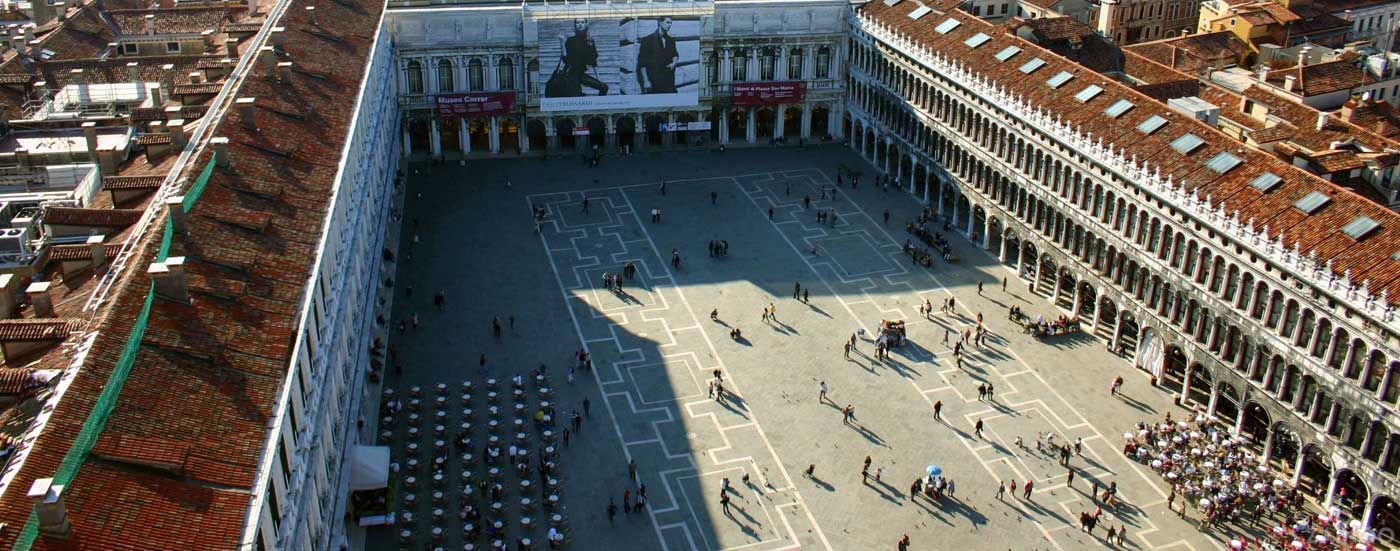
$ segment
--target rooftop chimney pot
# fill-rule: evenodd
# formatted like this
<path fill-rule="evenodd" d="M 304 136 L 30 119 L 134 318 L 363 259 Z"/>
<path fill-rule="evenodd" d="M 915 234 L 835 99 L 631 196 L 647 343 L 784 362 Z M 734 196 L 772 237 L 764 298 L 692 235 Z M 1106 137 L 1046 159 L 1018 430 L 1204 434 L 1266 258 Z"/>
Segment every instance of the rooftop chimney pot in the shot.
<path fill-rule="evenodd" d="M 256 98 L 252 97 L 239 97 L 235 101 L 241 124 L 246 128 L 256 131 L 257 127 L 256 114 Z"/>
<path fill-rule="evenodd" d="M 97 123 L 94 121 L 88 121 L 81 124 L 82 131 L 89 155 L 94 163 L 98 162 L 97 153 L 98 142 L 97 133 Z"/>
<path fill-rule="evenodd" d="M 210 143 L 214 146 L 217 166 L 224 168 L 228 167 L 230 163 L 228 146 L 229 142 L 229 138 L 220 136 L 211 139 Z"/>
<path fill-rule="evenodd" d="M 35 502 L 34 510 L 39 520 L 39 531 L 43 536 L 52 538 L 61 539 L 68 537 L 71 533 L 72 526 L 68 519 L 63 497 L 64 486 L 53 484 L 53 478 L 43 478 L 35 480 L 26 495 Z"/>
<path fill-rule="evenodd" d="M 316 26 L 318 25 L 315 14 L 315 6 L 306 6 L 305 10 L 308 17 L 308 21 L 311 25 Z"/>
<path fill-rule="evenodd" d="M 183 304 L 190 303 L 184 268 L 184 257 L 171 257 L 162 262 L 154 262 L 148 266 L 147 273 L 151 277 L 155 285 L 155 291 L 158 296 Z"/>
<path fill-rule="evenodd" d="M 53 304 L 49 291 L 51 284 L 50 282 L 34 282 L 27 287 L 25 292 L 28 297 L 36 318 L 54 318 Z"/>
<path fill-rule="evenodd" d="M 181 151 L 185 148 L 187 141 L 185 134 L 185 120 L 180 118 L 174 118 L 166 122 L 166 127 L 171 136 L 171 147 L 177 151 Z"/>
<path fill-rule="evenodd" d="M 277 72 L 279 80 L 283 82 L 291 82 L 293 73 L 293 62 L 281 62 L 277 64 Z"/>
<path fill-rule="evenodd" d="M 20 279 L 13 274 L 0 274 L 0 319 L 8 319 L 13 314 L 16 305 L 15 298 L 15 291 Z"/>
<path fill-rule="evenodd" d="M 126 64 L 128 79 L 132 82 L 140 82 L 141 78 L 140 71 L 140 63 L 133 61 Z"/>
<path fill-rule="evenodd" d="M 175 197 L 170 197 L 164 200 L 174 231 L 178 234 L 188 234 L 187 214 L 184 208 L 184 196 L 177 196 Z"/>
<path fill-rule="evenodd" d="M 285 28 L 286 27 L 278 26 L 272 28 L 270 32 L 270 41 L 275 49 L 280 51 L 284 49 L 286 35 Z"/>
<path fill-rule="evenodd" d="M 100 272 L 106 263 L 105 244 L 105 235 L 93 235 L 88 237 L 86 244 L 88 245 L 92 259 L 92 265 L 95 272 Z"/>
<path fill-rule="evenodd" d="M 144 33 L 148 35 L 152 35 L 156 34 L 155 14 L 147 14 L 144 18 Z"/>

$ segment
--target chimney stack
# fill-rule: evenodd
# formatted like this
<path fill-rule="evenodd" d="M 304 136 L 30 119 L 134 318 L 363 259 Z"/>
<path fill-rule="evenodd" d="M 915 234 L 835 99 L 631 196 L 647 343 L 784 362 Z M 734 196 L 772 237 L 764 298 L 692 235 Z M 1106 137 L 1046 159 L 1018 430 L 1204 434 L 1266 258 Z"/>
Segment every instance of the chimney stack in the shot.
<path fill-rule="evenodd" d="M 185 148 L 187 141 L 185 134 L 185 120 L 177 118 L 167 121 L 166 127 L 171 137 L 171 147 L 177 151 L 181 151 Z"/>
<path fill-rule="evenodd" d="M 29 151 L 27 148 L 21 147 L 14 150 L 16 162 L 19 167 L 23 169 L 27 169 L 30 168 L 31 162 Z"/>
<path fill-rule="evenodd" d="M 1262 83 L 1266 82 L 1270 71 L 1270 67 L 1267 64 L 1261 63 L 1258 68 L 1258 81 Z"/>
<path fill-rule="evenodd" d="M 25 292 L 29 300 L 36 318 L 54 318 L 53 303 L 49 291 L 51 282 L 33 282 L 27 288 Z"/>
<path fill-rule="evenodd" d="M 1294 75 L 1286 75 L 1284 79 L 1284 90 L 1288 92 L 1293 92 L 1296 87 L 1298 78 Z"/>
<path fill-rule="evenodd" d="M 225 54 L 230 57 L 238 57 L 238 47 L 239 39 L 232 37 L 227 37 L 225 40 Z"/>
<path fill-rule="evenodd" d="M 0 274 L 0 319 L 9 319 L 13 314 L 16 306 L 15 299 L 15 288 L 19 282 L 19 278 L 13 274 Z"/>
<path fill-rule="evenodd" d="M 259 59 L 264 68 L 264 74 L 270 77 L 275 75 L 276 65 L 278 59 L 274 48 L 270 46 L 262 46 L 259 51 Z"/>
<path fill-rule="evenodd" d="M 248 11 L 248 15 L 251 16 L 258 14 L 258 9 L 257 0 L 246 0 L 246 3 Z"/>
<path fill-rule="evenodd" d="M 183 204 L 185 197 L 183 196 L 170 197 L 164 200 L 165 205 L 174 230 L 178 234 L 188 234 L 187 214 L 184 208 Z"/>
<path fill-rule="evenodd" d="M 175 64 L 165 64 L 161 66 L 161 85 L 164 92 L 169 97 L 173 99 L 174 95 L 173 90 L 175 83 Z"/>
<path fill-rule="evenodd" d="M 235 103 L 241 124 L 246 128 L 255 131 L 257 130 L 256 109 L 256 98 L 252 97 L 240 97 L 235 100 Z"/>
<path fill-rule="evenodd" d="M 97 153 L 98 144 L 97 131 L 97 123 L 93 121 L 89 121 L 81 124 L 82 131 L 91 160 L 95 163 L 99 161 Z"/>
<path fill-rule="evenodd" d="M 221 136 L 210 139 L 210 143 L 214 146 L 217 166 L 222 168 L 226 168 L 230 166 L 229 151 L 229 138 Z"/>
<path fill-rule="evenodd" d="M 201 40 L 204 46 L 206 52 L 212 52 L 215 44 L 214 41 L 215 31 L 212 29 L 206 29 L 200 33 Z"/>
<path fill-rule="evenodd" d="M 188 74 L 188 79 L 191 84 L 200 84 L 204 82 L 203 73 L 200 71 L 194 71 Z"/>
<path fill-rule="evenodd" d="M 59 539 L 65 539 L 71 534 L 72 526 L 68 519 L 63 497 L 64 486 L 53 484 L 54 480 L 50 478 L 43 478 L 35 480 L 26 495 L 35 502 L 34 510 L 39 522 L 39 533 L 45 537 Z M 40 2 L 45 0 L 36 0 Z"/>
<path fill-rule="evenodd" d="M 119 162 L 118 153 L 117 149 L 112 146 L 99 147 L 97 154 L 99 167 L 102 175 L 108 176 L 116 174 Z"/>
<path fill-rule="evenodd" d="M 54 7 L 48 3 L 48 0 L 31 0 L 32 21 L 36 25 L 43 25 L 53 20 L 55 16 Z"/>
<path fill-rule="evenodd" d="M 1316 126 L 1316 130 L 1320 131 L 1325 129 L 1329 121 L 1329 114 L 1326 112 L 1319 112 L 1317 119 Z"/>
<path fill-rule="evenodd" d="M 34 33 L 35 25 L 33 24 L 29 24 L 22 27 L 24 34 L 25 41 L 28 43 L 32 43 L 35 41 L 35 37 Z"/>
<path fill-rule="evenodd" d="M 270 31 L 269 41 L 273 46 L 276 51 L 285 51 L 285 42 L 286 36 L 285 27 L 278 26 L 272 28 Z"/>
<path fill-rule="evenodd" d="M 66 2 L 53 2 L 53 10 L 55 14 L 56 19 L 61 22 L 67 20 L 66 7 Z"/>
<path fill-rule="evenodd" d="M 69 84 L 77 84 L 79 85 L 86 84 L 85 73 L 84 69 L 78 68 L 68 70 L 69 80 Z"/>
<path fill-rule="evenodd" d="M 105 235 L 93 235 L 88 237 L 87 242 L 92 258 L 92 266 L 95 273 L 101 273 L 103 267 L 106 263 L 105 244 Z"/>
<path fill-rule="evenodd" d="M 291 83 L 293 72 L 293 62 L 281 62 L 277 64 L 278 71 L 277 72 L 279 81 Z"/>
<path fill-rule="evenodd" d="M 313 26 L 318 26 L 315 13 L 315 6 L 306 6 L 305 10 L 308 17 L 308 22 Z"/>
<path fill-rule="evenodd" d="M 154 262 L 149 265 L 147 272 L 153 279 L 155 286 L 155 291 L 157 295 L 182 304 L 188 304 L 190 300 L 184 267 L 185 257 L 169 257 L 163 262 Z"/>
<path fill-rule="evenodd" d="M 1339 112 L 1341 119 L 1347 122 L 1353 122 L 1355 114 L 1355 110 L 1359 105 L 1357 100 L 1353 98 L 1344 103 Z"/>
<path fill-rule="evenodd" d="M 132 82 L 141 82 L 140 63 L 133 61 L 126 64 L 128 79 Z"/>
<path fill-rule="evenodd" d="M 144 18 L 144 34 L 148 35 L 152 35 L 156 34 L 155 14 L 147 14 Z"/>

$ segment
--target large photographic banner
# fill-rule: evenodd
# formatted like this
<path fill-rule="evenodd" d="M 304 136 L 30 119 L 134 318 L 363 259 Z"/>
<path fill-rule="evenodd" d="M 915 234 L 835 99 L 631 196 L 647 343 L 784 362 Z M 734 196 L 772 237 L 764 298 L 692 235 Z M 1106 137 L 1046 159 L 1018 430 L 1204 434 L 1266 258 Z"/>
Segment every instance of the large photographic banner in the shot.
<path fill-rule="evenodd" d="M 596 18 L 546 19 L 538 21 L 538 33 L 541 75 L 544 85 L 541 107 L 543 111 L 580 110 L 599 110 L 696 106 L 699 100 L 701 19 L 694 16 L 649 16 L 638 18 Z"/>

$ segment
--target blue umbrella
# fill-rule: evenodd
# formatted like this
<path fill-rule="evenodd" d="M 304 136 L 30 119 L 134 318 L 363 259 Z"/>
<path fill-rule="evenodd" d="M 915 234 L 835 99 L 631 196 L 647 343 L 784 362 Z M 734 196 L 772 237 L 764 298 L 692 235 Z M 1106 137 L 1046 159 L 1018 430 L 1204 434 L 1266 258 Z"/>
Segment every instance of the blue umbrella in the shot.
<path fill-rule="evenodd" d="M 942 472 L 941 466 L 935 465 L 930 465 L 926 467 L 926 471 L 929 476 L 940 476 Z"/>

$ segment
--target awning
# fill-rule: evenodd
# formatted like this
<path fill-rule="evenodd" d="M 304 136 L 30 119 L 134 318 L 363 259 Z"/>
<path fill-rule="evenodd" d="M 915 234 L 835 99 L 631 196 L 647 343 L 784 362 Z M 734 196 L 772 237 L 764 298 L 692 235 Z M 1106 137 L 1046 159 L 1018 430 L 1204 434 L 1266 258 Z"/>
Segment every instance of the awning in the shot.
<path fill-rule="evenodd" d="M 356 445 L 349 452 L 350 472 L 350 489 L 354 491 L 379 489 L 387 487 L 389 471 L 390 451 L 387 446 L 366 446 Z"/>

